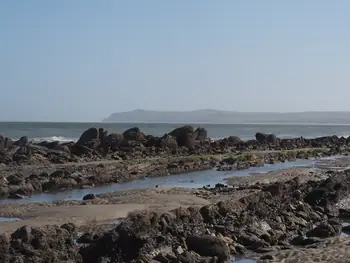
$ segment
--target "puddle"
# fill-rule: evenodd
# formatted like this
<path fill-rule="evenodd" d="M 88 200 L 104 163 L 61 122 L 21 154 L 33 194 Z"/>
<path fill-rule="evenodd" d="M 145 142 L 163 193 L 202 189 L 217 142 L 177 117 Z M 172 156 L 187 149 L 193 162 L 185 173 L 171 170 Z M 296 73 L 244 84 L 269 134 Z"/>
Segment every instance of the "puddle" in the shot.
<path fill-rule="evenodd" d="M 350 235 L 350 231 L 344 231 L 346 232 L 342 231 L 340 235 L 340 236 L 349 237 Z M 343 223 L 342 222 L 342 227 L 348 227 L 350 224 L 348 220 L 345 221 L 345 219 Z"/>
<path fill-rule="evenodd" d="M 250 259 L 246 259 L 244 258 L 231 256 L 230 259 L 230 263 L 256 263 L 256 261 Z"/>
<path fill-rule="evenodd" d="M 18 218 L 12 218 L 0 217 L 0 224 L 2 222 L 6 222 L 19 221 L 22 219 Z"/>
<path fill-rule="evenodd" d="M 266 164 L 260 167 L 252 167 L 246 170 L 222 172 L 214 170 L 201 171 L 189 173 L 158 177 L 151 177 L 132 181 L 120 184 L 113 184 L 85 189 L 75 189 L 58 192 L 37 194 L 24 199 L 6 199 L 0 200 L 0 204 L 20 203 L 37 202 L 49 202 L 61 200 L 82 200 L 83 197 L 88 194 L 100 194 L 125 190 L 145 188 L 153 188 L 157 187 L 164 188 L 176 187 L 189 188 L 200 188 L 206 185 L 214 186 L 218 183 L 226 183 L 226 178 L 234 176 L 247 176 L 251 173 L 266 173 L 282 169 L 294 167 L 314 167 L 315 162 L 320 160 L 300 160 L 295 161 L 272 164 Z"/>

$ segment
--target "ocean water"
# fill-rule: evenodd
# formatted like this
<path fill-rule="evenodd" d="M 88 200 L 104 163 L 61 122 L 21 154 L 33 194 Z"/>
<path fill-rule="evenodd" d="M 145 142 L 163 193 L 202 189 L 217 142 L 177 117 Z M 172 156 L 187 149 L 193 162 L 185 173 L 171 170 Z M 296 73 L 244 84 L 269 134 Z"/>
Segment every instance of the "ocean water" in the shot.
<path fill-rule="evenodd" d="M 83 131 L 91 127 L 102 127 L 106 129 L 110 132 L 122 132 L 131 127 L 139 127 L 145 133 L 157 136 L 161 136 L 184 124 L 148 123 L 59 123 L 39 122 L 35 123 L 15 122 L 0 122 L 0 134 L 13 139 L 17 139 L 23 136 L 28 136 L 29 139 L 36 141 L 41 141 L 45 140 L 50 141 L 54 140 L 63 141 L 73 141 L 77 140 Z M 328 125 L 312 124 L 308 125 L 302 124 L 193 124 L 194 127 L 203 127 L 207 129 L 209 137 L 216 139 L 226 137 L 232 135 L 238 136 L 243 139 L 253 139 L 256 132 L 273 133 L 282 138 L 295 137 L 302 137 L 309 138 L 330 135 L 335 135 L 347 137 L 350 135 L 350 125 Z"/>

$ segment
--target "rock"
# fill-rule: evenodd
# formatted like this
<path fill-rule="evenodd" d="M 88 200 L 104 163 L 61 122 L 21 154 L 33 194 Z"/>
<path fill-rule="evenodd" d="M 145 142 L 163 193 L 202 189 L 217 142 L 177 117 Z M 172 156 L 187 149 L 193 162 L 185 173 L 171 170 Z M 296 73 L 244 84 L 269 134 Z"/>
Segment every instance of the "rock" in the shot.
<path fill-rule="evenodd" d="M 167 148 L 173 151 L 176 151 L 178 148 L 178 144 L 176 140 L 173 136 L 167 135 L 165 135 L 161 138 L 160 143 L 161 147 L 163 148 Z"/>
<path fill-rule="evenodd" d="M 318 238 L 314 237 L 309 237 L 309 238 L 302 236 L 297 236 L 291 240 L 291 244 L 297 246 L 305 246 L 321 242 L 322 241 Z"/>
<path fill-rule="evenodd" d="M 4 137 L 0 138 L 0 149 L 8 149 L 12 147 L 13 143 L 13 141 L 9 138 L 5 137 L 7 138 L 2 138 Z"/>
<path fill-rule="evenodd" d="M 32 230 L 30 226 L 25 225 L 17 229 L 11 236 L 12 239 L 19 239 L 23 241 L 24 242 L 29 242 L 31 239 L 31 230 Z"/>
<path fill-rule="evenodd" d="M 276 144 L 277 142 L 277 138 L 275 134 L 269 134 L 266 139 L 267 142 L 272 144 Z"/>
<path fill-rule="evenodd" d="M 229 143 L 234 144 L 240 143 L 241 141 L 241 139 L 239 137 L 235 136 L 229 136 L 227 139 Z"/>
<path fill-rule="evenodd" d="M 83 199 L 84 200 L 92 200 L 97 198 L 95 194 L 88 194 L 84 196 Z"/>
<path fill-rule="evenodd" d="M 198 127 L 194 132 L 195 136 L 195 140 L 200 141 L 205 141 L 207 138 L 207 130 L 204 128 L 202 128 Z"/>
<path fill-rule="evenodd" d="M 120 145 L 124 139 L 124 138 L 123 134 L 115 133 L 111 133 L 105 137 L 104 144 L 111 148 L 113 152 L 114 151 L 120 146 Z"/>
<path fill-rule="evenodd" d="M 24 147 L 28 145 L 28 137 L 26 136 L 24 136 L 19 139 L 19 140 L 14 143 L 15 145 L 20 147 Z"/>
<path fill-rule="evenodd" d="M 139 128 L 137 127 L 133 127 L 123 132 L 124 139 L 128 140 L 141 141 L 145 140 L 146 138 L 145 134 L 141 132 Z"/>
<path fill-rule="evenodd" d="M 11 175 L 6 178 L 8 183 L 10 184 L 17 185 L 22 184 L 24 181 L 23 175 L 19 174 L 14 174 L 16 175 Z"/>
<path fill-rule="evenodd" d="M 99 140 L 99 130 L 96 128 L 89 128 L 89 129 L 83 132 L 76 144 L 76 145 L 83 146 L 84 146 L 94 140 Z"/>
<path fill-rule="evenodd" d="M 12 194 L 9 194 L 8 198 L 13 199 L 24 199 L 28 197 L 28 196 L 23 195 L 15 193 L 10 193 Z"/>
<path fill-rule="evenodd" d="M 75 234 L 76 230 L 76 226 L 72 223 L 66 223 L 62 225 L 61 228 L 66 230 L 69 232 L 67 233 L 74 234 Z"/>
<path fill-rule="evenodd" d="M 341 223 L 339 227 L 335 226 L 330 225 L 332 224 L 326 223 L 321 223 L 321 224 L 317 226 L 313 229 L 306 233 L 306 236 L 309 237 L 315 237 L 324 238 L 333 237 L 339 235 L 341 230 Z"/>
<path fill-rule="evenodd" d="M 73 235 L 66 230 L 57 226 L 47 226 L 39 228 L 31 228 L 27 226 L 24 226 L 15 231 L 11 236 L 11 243 L 10 252 L 8 255 L 10 262 L 33 262 L 37 263 L 54 262 L 71 262 L 82 263 L 82 259 L 73 240 Z M 22 261 L 16 261 L 17 257 L 22 259 Z"/>
<path fill-rule="evenodd" d="M 176 250 L 176 253 L 180 255 L 183 253 L 184 253 L 184 251 L 182 247 L 180 246 L 178 246 Z"/>
<path fill-rule="evenodd" d="M 268 134 L 263 133 L 259 132 L 258 131 L 255 135 L 256 140 L 260 142 L 261 143 L 265 143 L 267 140 Z"/>
<path fill-rule="evenodd" d="M 252 234 L 249 235 L 244 233 L 241 233 L 238 238 L 237 242 L 253 250 L 269 245 L 263 240 L 259 239 L 256 235 Z"/>
<path fill-rule="evenodd" d="M 194 130 L 192 126 L 187 125 L 179 128 L 177 128 L 175 129 L 169 133 L 169 135 L 174 137 L 180 147 L 184 146 L 190 149 L 194 148 L 194 142 L 196 138 L 196 134 L 194 134 Z"/>
<path fill-rule="evenodd" d="M 5 234 L 0 234 L 0 262 L 6 262 L 7 256 L 8 252 L 9 254 L 10 245 L 10 241 L 9 237 Z"/>
<path fill-rule="evenodd" d="M 274 259 L 273 255 L 269 254 L 267 254 L 262 256 L 261 255 L 260 260 L 273 260 Z"/>
<path fill-rule="evenodd" d="M 152 259 L 155 260 L 158 262 L 163 263 L 168 263 L 170 262 L 166 256 L 161 253 L 162 254 L 159 254 Z"/>
<path fill-rule="evenodd" d="M 82 244 L 90 244 L 94 242 L 98 237 L 96 236 L 92 233 L 86 232 L 77 239 L 77 243 Z"/>
<path fill-rule="evenodd" d="M 192 250 L 202 256 L 208 256 L 212 257 L 216 256 L 222 262 L 227 261 L 229 258 L 230 254 L 229 249 L 225 243 L 221 240 L 219 238 L 207 235 L 203 235 L 205 236 L 191 236 L 187 237 L 186 242 L 188 249 Z"/>

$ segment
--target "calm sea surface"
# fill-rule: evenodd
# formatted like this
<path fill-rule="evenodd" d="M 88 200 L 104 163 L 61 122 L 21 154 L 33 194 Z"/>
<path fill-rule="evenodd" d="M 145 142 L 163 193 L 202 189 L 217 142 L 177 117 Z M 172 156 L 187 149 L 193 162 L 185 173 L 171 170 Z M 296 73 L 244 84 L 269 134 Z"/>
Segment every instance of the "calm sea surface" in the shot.
<path fill-rule="evenodd" d="M 15 139 L 19 138 L 22 136 L 27 136 L 32 140 L 38 141 L 47 140 L 55 140 L 64 141 L 77 140 L 83 131 L 91 127 L 102 127 L 106 129 L 110 132 L 122 132 L 127 129 L 135 126 L 140 128 L 144 133 L 160 136 L 183 124 L 148 123 L 57 123 L 39 122 L 35 123 L 13 122 L 0 122 L 0 134 Z M 320 125 L 314 124 L 310 125 L 300 124 L 215 124 L 193 124 L 194 127 L 203 127 L 207 129 L 210 137 L 215 139 L 233 135 L 238 136 L 244 139 L 253 139 L 256 132 L 273 133 L 283 138 L 290 137 L 297 137 L 302 136 L 306 138 L 329 135 L 350 136 L 350 125 Z"/>

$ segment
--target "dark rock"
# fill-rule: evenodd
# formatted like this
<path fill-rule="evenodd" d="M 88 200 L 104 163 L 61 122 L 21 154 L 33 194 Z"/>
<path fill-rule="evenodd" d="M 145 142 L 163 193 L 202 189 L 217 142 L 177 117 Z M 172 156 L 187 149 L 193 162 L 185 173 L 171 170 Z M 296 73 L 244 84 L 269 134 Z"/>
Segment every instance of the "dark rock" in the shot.
<path fill-rule="evenodd" d="M 216 256 L 222 262 L 223 262 L 229 259 L 229 249 L 225 243 L 221 240 L 219 238 L 207 235 L 203 235 L 205 236 L 191 236 L 187 237 L 186 242 L 188 249 L 192 250 L 202 256 L 208 256 L 212 257 Z"/>
<path fill-rule="evenodd" d="M 272 134 L 269 134 L 266 139 L 267 142 L 272 144 L 276 144 L 277 143 L 277 139 L 276 135 Z"/>
<path fill-rule="evenodd" d="M 76 226 L 72 223 L 66 223 L 62 225 L 61 228 L 66 230 L 69 232 L 67 233 L 74 234 L 76 231 Z"/>
<path fill-rule="evenodd" d="M 229 136 L 227 139 L 229 143 L 236 144 L 241 142 L 242 141 L 239 137 L 235 136 Z"/>
<path fill-rule="evenodd" d="M 0 262 L 6 262 L 7 258 L 8 258 L 7 254 L 9 253 L 10 245 L 10 241 L 9 237 L 5 234 L 0 234 Z"/>
<path fill-rule="evenodd" d="M 302 236 L 297 236 L 291 240 L 291 244 L 297 246 L 305 246 L 321 242 L 322 241 L 318 238 L 314 237 L 309 237 L 309 238 Z"/>
<path fill-rule="evenodd" d="M 23 175 L 19 174 L 14 174 L 16 175 L 11 175 L 6 178 L 9 184 L 11 184 L 18 185 L 23 183 L 24 182 L 24 178 Z"/>
<path fill-rule="evenodd" d="M 8 197 L 11 199 L 24 199 L 28 197 L 28 196 L 23 195 L 15 193 L 10 193 Z"/>
<path fill-rule="evenodd" d="M 99 138 L 99 130 L 96 128 L 89 128 L 89 129 L 83 132 L 76 144 L 76 145 L 83 146 L 84 146 L 94 140 L 98 140 Z"/>
<path fill-rule="evenodd" d="M 110 134 L 106 137 L 105 138 L 104 144 L 109 147 L 113 150 L 116 150 L 120 145 L 124 139 L 124 138 L 123 134 L 115 133 L 111 133 L 113 134 Z"/>
<path fill-rule="evenodd" d="M 256 235 L 252 234 L 249 235 L 244 233 L 241 233 L 239 236 L 237 241 L 241 244 L 253 250 L 263 247 L 268 245 L 266 241 L 259 239 Z"/>
<path fill-rule="evenodd" d="M 313 229 L 306 233 L 306 236 L 309 237 L 315 237 L 324 238 L 333 237 L 339 235 L 341 230 L 341 224 L 338 226 L 332 226 L 331 224 L 327 223 L 321 223 L 321 224 L 317 226 Z"/>
<path fill-rule="evenodd" d="M 14 143 L 16 146 L 23 147 L 27 146 L 29 141 L 28 142 L 28 137 L 26 136 L 21 137 L 18 141 L 17 141 Z"/>
<path fill-rule="evenodd" d="M 177 128 L 170 132 L 169 135 L 170 135 L 177 139 L 176 140 L 179 146 L 182 147 L 182 146 L 186 147 L 190 149 L 194 148 L 194 142 L 196 138 L 196 134 L 194 134 L 194 130 L 192 126 L 187 125 L 179 128 Z"/>
<path fill-rule="evenodd" d="M 263 260 L 273 260 L 274 259 L 273 255 L 269 254 L 268 254 L 261 256 L 260 259 Z"/>
<path fill-rule="evenodd" d="M 142 133 L 138 127 L 133 127 L 123 132 L 124 139 L 128 140 L 141 141 L 146 139 L 146 137 L 144 133 Z"/>
<path fill-rule="evenodd" d="M 83 199 L 84 200 L 92 200 L 97 198 L 95 194 L 88 194 L 84 196 Z"/>
<path fill-rule="evenodd" d="M 176 151 L 178 148 L 178 144 L 176 140 L 173 136 L 167 135 L 165 135 L 161 138 L 160 143 L 161 147 L 163 148 L 167 148 L 173 151 Z"/>
<path fill-rule="evenodd" d="M 255 135 L 256 140 L 260 142 L 261 143 L 265 143 L 267 141 L 268 135 L 268 134 L 263 133 L 259 132 L 258 131 Z"/>
<path fill-rule="evenodd" d="M 77 239 L 77 243 L 88 244 L 94 243 L 95 241 L 98 237 L 96 236 L 92 233 L 86 232 Z"/>
<path fill-rule="evenodd" d="M 31 230 L 32 230 L 30 226 L 25 225 L 16 230 L 11 236 L 12 239 L 19 239 L 23 241 L 24 242 L 29 242 L 31 239 Z"/>
<path fill-rule="evenodd" d="M 195 136 L 195 140 L 201 141 L 205 141 L 207 138 L 207 130 L 204 128 L 199 128 L 201 127 L 197 128 L 194 132 Z"/>

